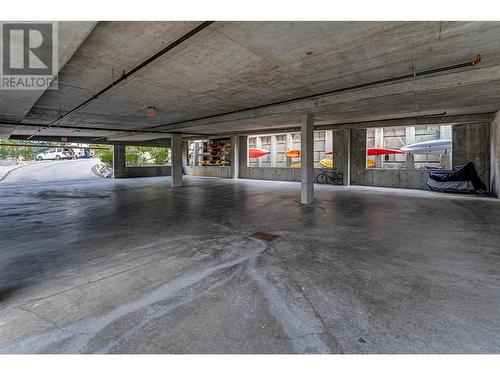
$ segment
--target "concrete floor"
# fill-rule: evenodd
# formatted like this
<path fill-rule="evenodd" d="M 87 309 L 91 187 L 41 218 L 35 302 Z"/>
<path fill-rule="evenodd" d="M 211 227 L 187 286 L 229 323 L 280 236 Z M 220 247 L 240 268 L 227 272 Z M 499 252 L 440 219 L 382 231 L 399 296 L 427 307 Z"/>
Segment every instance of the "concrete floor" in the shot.
<path fill-rule="evenodd" d="M 156 178 L 121 180 L 87 179 L 63 183 L 0 183 L 0 353 L 453 353 L 499 353 L 500 345 L 500 201 L 419 191 L 354 187 L 316 186 L 316 204 L 307 207 L 299 204 L 299 183 L 185 177 L 185 186 L 172 191 L 168 188 L 169 178 Z M 248 236 L 259 230 L 281 236 L 270 243 Z"/>

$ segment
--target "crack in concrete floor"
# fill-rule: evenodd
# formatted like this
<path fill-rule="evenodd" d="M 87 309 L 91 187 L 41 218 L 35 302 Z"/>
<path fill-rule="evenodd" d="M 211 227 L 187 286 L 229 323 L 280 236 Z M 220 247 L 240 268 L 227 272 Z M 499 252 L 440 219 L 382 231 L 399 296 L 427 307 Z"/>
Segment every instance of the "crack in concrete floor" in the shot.
<path fill-rule="evenodd" d="M 60 328 L 55 322 L 25 306 L 19 308 L 32 313 L 41 319 L 53 325 L 55 329 L 45 333 L 24 339 L 18 342 L 0 346 L 0 352 L 6 353 L 13 352 L 46 352 L 48 348 L 58 344 L 64 342 L 63 351 L 70 353 L 84 352 L 89 343 L 96 338 L 107 341 L 98 334 L 108 327 L 129 315 L 140 311 L 156 303 L 164 303 L 182 291 L 204 281 L 208 277 L 219 271 L 246 263 L 244 269 L 257 283 L 268 302 L 270 310 L 273 316 L 281 326 L 296 351 L 331 352 L 332 350 L 320 340 L 309 339 L 322 333 L 298 328 L 304 326 L 304 319 L 300 323 L 289 309 L 291 303 L 284 300 L 280 292 L 260 274 L 255 269 L 255 260 L 269 247 L 265 241 L 249 239 L 258 246 L 243 255 L 227 261 L 189 272 L 156 288 L 141 298 L 116 307 L 110 311 L 99 316 L 93 316 Z M 178 302 L 171 306 L 167 302 L 166 307 L 157 312 L 141 318 L 135 327 L 117 338 L 113 338 L 109 344 L 96 351 L 103 353 L 113 351 L 118 348 L 123 340 L 127 341 L 137 332 L 152 320 L 163 316 L 172 310 L 193 300 L 189 299 Z M 318 318 L 317 314 L 315 317 L 310 316 L 306 320 Z M 148 264 L 143 264 L 134 268 L 143 267 Z M 192 298 L 200 298 L 199 294 Z M 119 273 L 127 272 L 131 270 L 125 270 Z M 105 278 L 94 281 L 100 282 Z M 111 275 L 106 278 L 116 276 Z"/>

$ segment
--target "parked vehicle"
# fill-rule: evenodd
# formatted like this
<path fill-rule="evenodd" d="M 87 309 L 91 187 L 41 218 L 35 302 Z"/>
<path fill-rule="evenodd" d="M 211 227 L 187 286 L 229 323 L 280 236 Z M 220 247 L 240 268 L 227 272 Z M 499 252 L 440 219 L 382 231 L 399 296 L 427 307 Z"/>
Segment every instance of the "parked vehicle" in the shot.
<path fill-rule="evenodd" d="M 46 151 L 41 153 L 36 156 L 36 159 L 40 161 L 43 160 L 54 160 L 71 159 L 75 158 L 75 154 L 72 149 L 66 148 L 51 148 Z"/>
<path fill-rule="evenodd" d="M 94 151 L 87 148 L 83 149 L 84 148 L 74 148 L 75 156 L 75 158 L 90 158 L 94 156 Z"/>

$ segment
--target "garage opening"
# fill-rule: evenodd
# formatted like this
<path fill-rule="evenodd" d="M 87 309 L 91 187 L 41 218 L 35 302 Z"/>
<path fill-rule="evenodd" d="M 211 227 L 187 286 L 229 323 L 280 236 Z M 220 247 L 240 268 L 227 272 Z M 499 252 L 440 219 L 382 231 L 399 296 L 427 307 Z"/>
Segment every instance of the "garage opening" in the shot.
<path fill-rule="evenodd" d="M 72 181 L 99 178 L 96 172 L 100 164 L 101 158 L 106 159 L 106 154 L 110 153 L 109 146 L 85 143 L 72 143 L 37 141 L 13 140 L 0 140 L 0 180 L 13 183 L 21 181 L 26 182 Z"/>
<path fill-rule="evenodd" d="M 366 134 L 366 142 L 367 168 L 394 169 L 417 169 L 436 168 L 448 170 L 452 168 L 452 125 L 422 125 L 420 126 L 402 127 L 368 128 Z"/>
<path fill-rule="evenodd" d="M 247 167 L 252 168 L 301 168 L 301 141 L 300 132 L 290 132 L 286 133 L 257 135 L 251 135 L 247 137 L 247 146 L 248 152 L 247 163 Z M 333 135 L 331 130 L 314 131 L 314 168 L 332 168 L 333 164 Z"/>

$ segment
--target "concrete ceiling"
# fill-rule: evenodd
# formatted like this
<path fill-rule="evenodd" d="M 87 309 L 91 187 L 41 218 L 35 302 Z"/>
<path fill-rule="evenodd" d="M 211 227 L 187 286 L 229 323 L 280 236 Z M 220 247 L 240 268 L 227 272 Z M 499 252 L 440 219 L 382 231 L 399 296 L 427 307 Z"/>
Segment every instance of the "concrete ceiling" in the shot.
<path fill-rule="evenodd" d="M 40 90 L 0 90 L 0 121 L 19 122 L 24 120 L 36 102 L 37 102 L 45 92 Z M 93 30 L 97 22 L 58 22 L 59 32 L 59 40 L 58 67 L 64 67 L 83 42 Z M 0 137 L 5 136 L 14 131 L 15 126 L 6 126 L 0 126 Z"/>
<path fill-rule="evenodd" d="M 54 127 L 42 131 L 39 135 L 58 135 L 80 129 L 79 135 L 105 137 L 111 140 L 144 140 L 162 138 L 173 132 L 209 135 L 278 128 L 296 127 L 301 113 L 315 112 L 317 124 L 351 122 L 413 116 L 431 113 L 463 114 L 497 111 L 500 106 L 500 22 L 215 22 L 157 59 L 92 102 L 58 122 L 60 128 Z M 46 91 L 37 95 L 24 92 L 0 92 L 0 121 L 17 121 L 26 124 L 47 124 L 83 102 L 106 86 L 197 26 L 200 22 L 100 22 L 96 24 L 80 23 L 62 23 L 65 33 L 59 33 L 63 48 L 58 90 Z M 290 100 L 407 74 L 467 62 L 479 53 L 482 58 L 482 64 L 400 81 L 294 101 Z M 29 134 L 37 130 L 36 126 L 8 127 L 0 125 L 14 135 Z M 147 106 L 158 108 L 153 120 L 146 117 Z"/>

